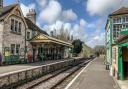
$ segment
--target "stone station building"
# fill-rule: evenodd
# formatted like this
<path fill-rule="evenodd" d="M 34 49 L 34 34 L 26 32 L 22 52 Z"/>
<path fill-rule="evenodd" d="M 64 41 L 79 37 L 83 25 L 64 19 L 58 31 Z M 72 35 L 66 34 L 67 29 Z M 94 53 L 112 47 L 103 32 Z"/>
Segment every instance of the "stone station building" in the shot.
<path fill-rule="evenodd" d="M 3 0 L 1 0 L 0 3 L 0 9 L 1 7 L 0 14 L 0 52 L 2 55 L 2 62 L 4 63 L 11 64 L 23 62 L 32 62 L 41 60 L 54 59 L 60 59 L 64 58 L 69 57 L 69 50 L 72 46 L 71 43 L 65 42 L 61 40 L 59 40 L 55 38 L 50 37 L 46 32 L 39 28 L 36 24 L 36 13 L 34 9 L 30 9 L 25 18 L 19 4 L 14 4 L 7 6 L 3 6 Z M 47 41 L 44 39 L 48 39 Z"/>

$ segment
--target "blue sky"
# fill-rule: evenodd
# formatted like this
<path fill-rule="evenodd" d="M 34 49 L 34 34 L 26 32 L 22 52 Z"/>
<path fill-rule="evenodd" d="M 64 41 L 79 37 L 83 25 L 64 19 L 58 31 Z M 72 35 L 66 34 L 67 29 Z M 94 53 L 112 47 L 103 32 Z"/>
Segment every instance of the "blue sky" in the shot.
<path fill-rule="evenodd" d="M 110 13 L 123 6 L 128 6 L 128 4 L 127 0 L 20 0 L 21 8 L 25 16 L 29 9 L 33 8 L 36 10 L 37 16 L 37 25 L 44 30 L 45 30 L 48 32 L 54 29 L 58 29 L 57 32 L 62 24 L 63 24 L 64 28 L 69 30 L 70 33 L 74 35 L 74 38 L 78 38 L 85 42 L 88 45 L 92 47 L 93 47 L 96 45 L 104 45 L 105 41 L 105 34 L 104 30 L 106 22 L 107 17 Z M 13 3 L 17 3 L 18 0 L 4 0 L 4 5 L 8 5 Z M 114 3 L 116 4 L 113 4 Z"/>

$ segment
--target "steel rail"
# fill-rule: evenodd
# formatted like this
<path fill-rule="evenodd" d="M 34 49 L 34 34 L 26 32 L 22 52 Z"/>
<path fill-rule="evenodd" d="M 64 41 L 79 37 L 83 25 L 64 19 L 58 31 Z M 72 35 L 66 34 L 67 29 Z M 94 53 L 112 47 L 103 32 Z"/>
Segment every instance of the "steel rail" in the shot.
<path fill-rule="evenodd" d="M 82 62 L 79 64 L 73 66 L 69 66 L 65 68 L 61 69 L 61 71 L 60 71 L 45 79 L 34 84 L 32 84 L 25 89 L 30 89 L 34 88 L 43 83 L 48 81 L 49 80 L 50 80 L 59 75 L 65 72 L 66 71 L 67 71 L 75 67 L 77 68 L 75 69 L 70 73 L 58 82 L 50 88 L 53 89 L 60 84 L 67 78 L 72 75 L 72 74 L 78 70 L 83 66 L 90 62 L 92 60 L 85 60 L 87 61 L 83 60 L 86 61 L 84 63 Z"/>

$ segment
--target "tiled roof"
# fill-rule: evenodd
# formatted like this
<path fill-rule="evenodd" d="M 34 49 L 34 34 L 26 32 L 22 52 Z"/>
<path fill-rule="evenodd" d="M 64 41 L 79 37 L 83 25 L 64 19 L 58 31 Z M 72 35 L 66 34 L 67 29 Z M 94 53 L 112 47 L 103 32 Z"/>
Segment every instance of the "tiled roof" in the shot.
<path fill-rule="evenodd" d="M 117 41 L 120 42 L 121 42 L 127 38 L 128 38 L 128 35 L 126 34 L 122 34 L 124 35 L 120 35 Z"/>
<path fill-rule="evenodd" d="M 41 29 L 35 24 L 30 20 L 29 19 L 25 17 L 25 20 L 27 25 L 29 29 L 36 30 L 46 35 L 48 35 L 46 32 Z"/>
<path fill-rule="evenodd" d="M 0 20 L 4 19 L 10 12 L 11 11 L 12 11 L 14 7 L 18 5 L 19 4 L 14 4 L 7 6 L 3 7 L 0 11 Z"/>
<path fill-rule="evenodd" d="M 117 10 L 111 14 L 109 15 L 112 16 L 117 15 L 128 14 L 128 7 L 123 7 Z"/>

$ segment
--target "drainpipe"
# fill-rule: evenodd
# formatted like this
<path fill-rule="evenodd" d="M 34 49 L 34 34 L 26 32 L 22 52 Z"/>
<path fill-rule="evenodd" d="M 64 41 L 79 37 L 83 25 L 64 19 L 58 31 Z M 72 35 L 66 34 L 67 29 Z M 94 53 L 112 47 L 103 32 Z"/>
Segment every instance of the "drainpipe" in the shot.
<path fill-rule="evenodd" d="M 26 48 L 27 48 L 26 45 L 26 33 L 27 27 L 25 25 L 25 47 L 24 53 L 25 51 L 24 58 L 25 62 L 27 63 L 26 54 L 27 49 Z"/>

